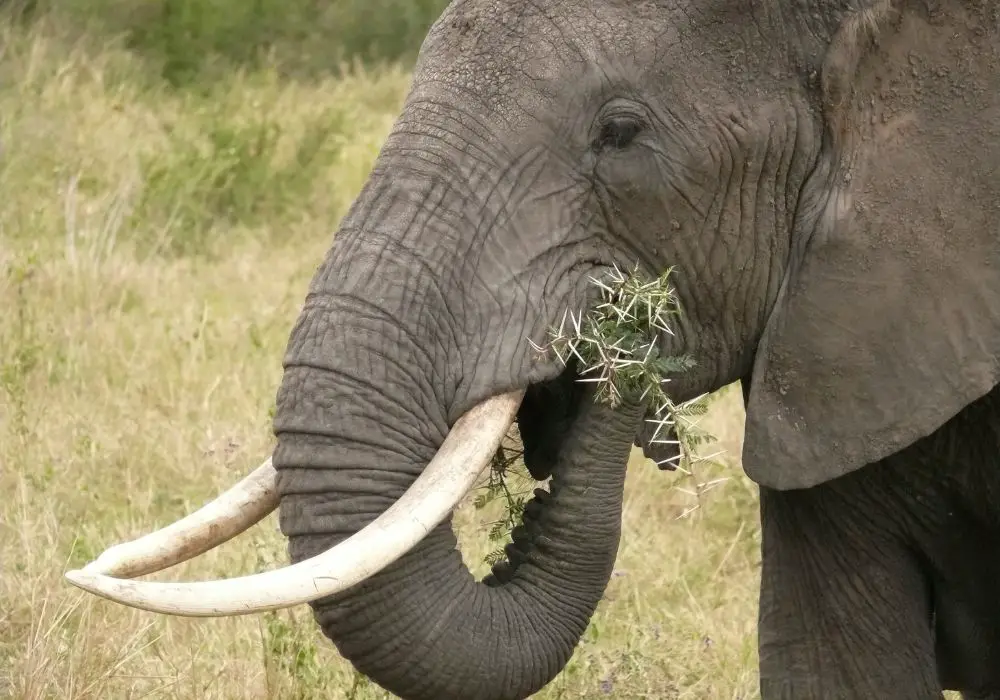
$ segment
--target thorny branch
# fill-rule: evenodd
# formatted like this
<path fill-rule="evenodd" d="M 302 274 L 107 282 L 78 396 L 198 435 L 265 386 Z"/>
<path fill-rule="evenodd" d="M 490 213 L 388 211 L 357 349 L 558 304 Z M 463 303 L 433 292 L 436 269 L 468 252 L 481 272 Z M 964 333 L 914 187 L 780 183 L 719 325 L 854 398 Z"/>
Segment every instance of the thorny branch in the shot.
<path fill-rule="evenodd" d="M 694 480 L 696 497 L 725 480 L 719 479 L 704 484 L 694 477 L 693 467 L 718 455 L 697 456 L 697 448 L 716 439 L 697 425 L 706 412 L 711 397 L 704 395 L 677 405 L 670 399 L 664 388 L 672 375 L 686 371 L 696 364 L 689 356 L 661 356 L 659 341 L 661 334 L 674 335 L 670 320 L 681 313 L 675 291 L 669 281 L 672 268 L 653 281 L 644 280 L 637 265 L 630 274 L 623 273 L 616 265 L 604 279 L 590 278 L 600 292 L 600 301 L 587 313 L 565 312 L 559 324 L 549 330 L 549 342 L 543 346 L 528 341 L 541 356 L 551 352 L 565 366 L 573 361 L 580 376 L 578 381 L 597 384 L 594 400 L 614 408 L 625 400 L 648 403 L 653 409 L 648 422 L 655 425 L 650 444 L 673 444 L 679 447 L 677 456 L 656 463 L 662 468 L 677 469 Z M 500 496 L 504 499 L 505 516 L 491 525 L 490 536 L 491 541 L 503 541 L 518 522 L 533 484 L 520 462 L 523 451 L 502 445 L 495 454 L 486 490 L 476 498 L 475 507 L 479 510 Z M 503 549 L 488 554 L 486 561 L 491 564 L 503 558 Z M 526 485 L 522 490 L 510 490 L 506 479 L 511 478 Z M 681 518 L 697 509 L 700 503 L 682 513 Z"/>

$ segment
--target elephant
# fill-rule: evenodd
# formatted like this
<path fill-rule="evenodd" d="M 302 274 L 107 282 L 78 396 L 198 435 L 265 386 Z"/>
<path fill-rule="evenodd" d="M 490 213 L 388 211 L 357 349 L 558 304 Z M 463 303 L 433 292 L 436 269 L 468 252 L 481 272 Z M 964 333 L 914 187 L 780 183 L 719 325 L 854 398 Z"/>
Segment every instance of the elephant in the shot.
<path fill-rule="evenodd" d="M 652 406 L 637 397 L 613 408 L 596 402 L 577 368 L 531 350 L 567 309 L 586 309 L 595 297 L 591 280 L 618 266 L 657 275 L 670 267 L 683 314 L 657 341 L 664 354 L 693 356 L 696 366 L 671 378 L 668 394 L 678 402 L 741 381 L 746 409 L 743 470 L 759 489 L 762 564 L 758 624 L 760 695 L 764 700 L 877 698 L 930 699 L 954 688 L 969 698 L 1000 698 L 1000 601 L 988 582 L 1000 575 L 1000 88 L 1000 9 L 980 0 L 453 0 L 434 24 L 421 47 L 401 112 L 314 278 L 286 348 L 273 425 L 277 443 L 269 461 L 228 496 L 229 515 L 207 536 L 203 510 L 152 545 L 117 551 L 68 576 L 77 586 L 136 607 L 188 615 L 238 614 L 308 602 L 324 633 L 354 666 L 387 690 L 409 700 L 519 700 L 541 690 L 567 663 L 608 583 L 618 547 L 625 464 L 633 444 L 662 457 L 648 433 Z M 551 483 L 535 492 L 503 560 L 480 582 L 463 565 L 448 514 L 474 476 L 512 420 L 518 423 L 531 476 Z M 183 583 L 124 580 L 199 553 L 276 506 L 293 566 L 239 580 Z"/>

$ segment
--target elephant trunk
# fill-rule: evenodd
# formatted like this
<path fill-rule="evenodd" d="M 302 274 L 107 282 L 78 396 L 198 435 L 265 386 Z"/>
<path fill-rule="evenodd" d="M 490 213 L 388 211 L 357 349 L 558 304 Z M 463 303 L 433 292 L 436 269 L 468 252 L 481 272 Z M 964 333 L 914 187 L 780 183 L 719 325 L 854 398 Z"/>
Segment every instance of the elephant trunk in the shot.
<path fill-rule="evenodd" d="M 509 561 L 482 582 L 475 581 L 463 562 L 449 520 L 441 524 L 408 553 L 377 574 L 346 591 L 311 603 L 324 632 L 359 670 L 402 698 L 438 700 L 523 698 L 540 689 L 562 669 L 585 630 L 610 578 L 618 547 L 625 466 L 641 415 L 639 407 L 611 410 L 595 404 L 577 385 L 576 417 L 553 462 L 550 491 L 537 490 L 507 550 Z M 274 424 L 279 441 L 274 456 L 281 498 L 280 520 L 293 562 L 321 553 L 365 527 L 403 494 L 433 456 L 448 431 L 445 406 L 436 397 L 434 359 L 425 347 L 417 348 L 395 320 L 399 314 L 379 308 L 389 292 L 375 289 L 363 300 L 352 294 L 312 294 L 292 336 Z M 384 267 L 374 279 L 399 279 Z"/>
<path fill-rule="evenodd" d="M 574 381 L 574 373 L 528 353 L 528 340 L 557 320 L 554 315 L 584 302 L 589 279 L 606 263 L 600 247 L 574 233 L 574 221 L 553 214 L 548 186 L 539 177 L 547 161 L 530 152 L 516 168 L 500 170 L 516 184 L 524 178 L 523 193 L 498 182 L 484 200 L 471 179 L 438 173 L 428 164 L 444 152 L 412 146 L 416 125 L 392 136 L 315 277 L 289 342 L 274 423 L 278 443 L 271 462 L 251 480 L 264 482 L 258 514 L 277 499 L 292 561 L 307 565 L 233 581 L 180 584 L 118 581 L 94 572 L 70 572 L 76 585 L 141 608 L 184 614 L 236 614 L 309 600 L 324 631 L 356 667 L 403 698 L 445 700 L 524 698 L 542 687 L 565 666 L 603 594 L 617 554 L 625 465 L 642 419 L 642 406 L 608 408 L 594 404 L 592 385 Z M 502 563 L 478 583 L 464 565 L 445 514 L 493 449 L 522 394 L 518 415 L 528 468 L 538 480 L 551 476 L 550 491 L 536 491 Z M 192 555 L 190 547 L 171 546 L 151 563 L 131 549 L 98 565 L 104 570 L 149 570 Z M 364 562 L 363 537 L 344 542 L 363 529 L 387 550 Z M 294 583 L 292 593 L 266 595 L 265 582 Z M 246 500 L 243 487 L 218 499 L 228 507 Z M 352 553 L 345 565 L 331 548 L 342 542 Z M 198 531 L 203 514 L 173 530 Z M 219 538 L 210 532 L 196 541 L 198 552 Z M 557 245 L 531 232 L 555 231 Z M 235 517 L 229 529 L 247 527 L 247 518 Z M 389 514 L 402 529 L 383 529 Z M 151 540 L 159 549 L 164 532 Z"/>

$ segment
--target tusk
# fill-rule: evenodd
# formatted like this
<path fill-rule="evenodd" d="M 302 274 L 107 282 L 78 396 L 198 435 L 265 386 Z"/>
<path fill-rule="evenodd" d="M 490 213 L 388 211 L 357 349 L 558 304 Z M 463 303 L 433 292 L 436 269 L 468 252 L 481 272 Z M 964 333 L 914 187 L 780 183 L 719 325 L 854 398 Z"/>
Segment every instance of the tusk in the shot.
<path fill-rule="evenodd" d="M 380 571 L 411 549 L 444 520 L 472 487 L 491 459 L 515 416 L 524 394 L 523 389 L 485 400 L 458 419 L 435 456 L 403 496 L 366 527 L 346 540 L 317 556 L 281 569 L 234 579 L 185 583 L 173 582 L 125 581 L 86 570 L 68 571 L 65 576 L 75 585 L 99 596 L 134 607 L 160 613 L 198 617 L 238 615 L 278 609 L 312 601 L 347 589 Z"/>
<path fill-rule="evenodd" d="M 130 578 L 159 571 L 197 556 L 231 539 L 261 520 L 278 506 L 277 475 L 269 457 L 264 463 L 219 497 L 175 523 L 135 540 L 110 547 L 95 560 L 83 569 L 84 573 Z"/>

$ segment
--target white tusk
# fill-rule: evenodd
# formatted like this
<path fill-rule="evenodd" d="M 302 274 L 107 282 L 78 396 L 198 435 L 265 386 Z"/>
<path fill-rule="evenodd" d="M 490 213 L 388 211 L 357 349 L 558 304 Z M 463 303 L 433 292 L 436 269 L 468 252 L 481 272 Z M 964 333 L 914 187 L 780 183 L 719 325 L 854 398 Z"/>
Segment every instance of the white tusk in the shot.
<path fill-rule="evenodd" d="M 223 494 L 193 513 L 170 525 L 132 541 L 112 546 L 82 570 L 86 574 L 101 574 L 123 578 L 130 578 L 159 571 L 197 556 L 231 539 L 264 518 L 278 506 L 277 475 L 269 457 L 264 463 Z"/>
<path fill-rule="evenodd" d="M 470 410 L 456 422 L 435 456 L 403 496 L 366 527 L 343 542 L 312 558 L 281 569 L 234 579 L 196 582 L 168 582 L 126 581 L 85 570 L 69 571 L 65 576 L 75 585 L 99 596 L 137 608 L 160 613 L 198 617 L 238 615 L 278 609 L 312 601 L 347 589 L 380 571 L 411 549 L 444 520 L 472 487 L 491 459 L 515 416 L 524 394 L 523 389 L 486 400 Z"/>

